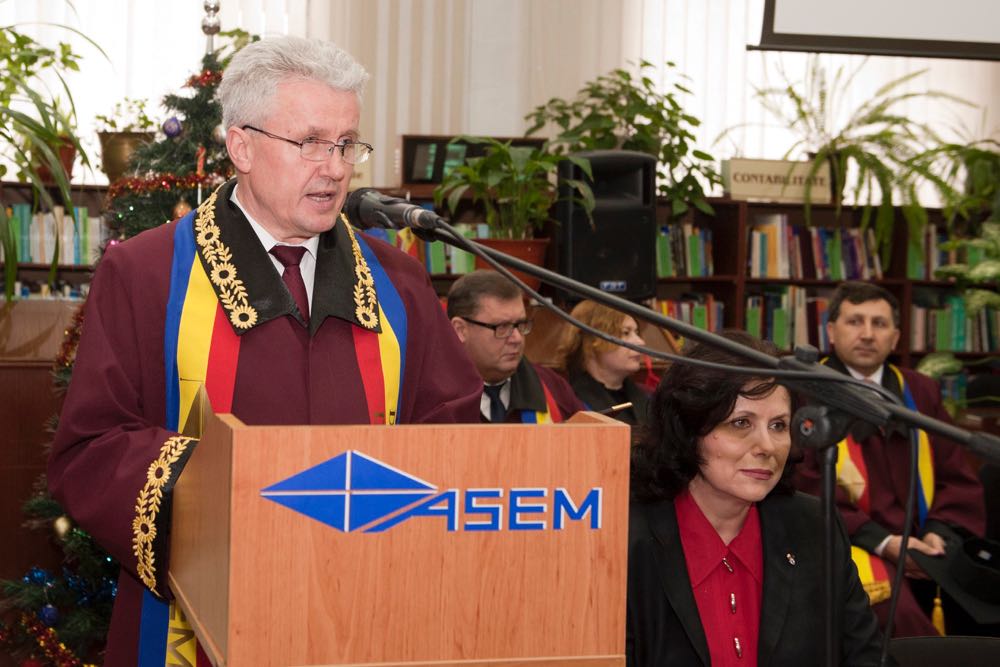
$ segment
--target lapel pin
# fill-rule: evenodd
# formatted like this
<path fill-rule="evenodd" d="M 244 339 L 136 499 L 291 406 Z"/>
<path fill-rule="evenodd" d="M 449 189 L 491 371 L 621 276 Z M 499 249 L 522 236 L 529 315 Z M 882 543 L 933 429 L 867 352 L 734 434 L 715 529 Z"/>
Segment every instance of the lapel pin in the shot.
<path fill-rule="evenodd" d="M 788 562 L 792 567 L 796 564 L 795 555 L 790 552 L 786 554 L 786 558 Z"/>

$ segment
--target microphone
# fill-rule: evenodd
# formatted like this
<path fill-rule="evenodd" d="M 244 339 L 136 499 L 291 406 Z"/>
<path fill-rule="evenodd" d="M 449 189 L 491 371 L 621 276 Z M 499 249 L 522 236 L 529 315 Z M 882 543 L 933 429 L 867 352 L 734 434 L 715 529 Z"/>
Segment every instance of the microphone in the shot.
<path fill-rule="evenodd" d="M 437 228 L 440 217 L 434 212 L 400 198 L 387 196 L 372 188 L 361 188 L 350 193 L 344 205 L 344 211 L 350 221 L 356 226 L 362 229 L 379 228 L 390 228 L 394 229 L 411 228 L 418 230 L 432 230 Z"/>

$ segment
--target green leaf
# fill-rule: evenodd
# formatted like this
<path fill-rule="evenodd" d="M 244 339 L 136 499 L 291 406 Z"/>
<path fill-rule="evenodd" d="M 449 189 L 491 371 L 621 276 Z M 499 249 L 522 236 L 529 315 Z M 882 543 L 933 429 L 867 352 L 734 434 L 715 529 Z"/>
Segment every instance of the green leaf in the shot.
<path fill-rule="evenodd" d="M 943 375 L 956 374 L 962 370 L 962 363 L 950 352 L 934 352 L 925 356 L 916 366 L 916 370 L 921 373 L 935 379 L 940 379 Z"/>

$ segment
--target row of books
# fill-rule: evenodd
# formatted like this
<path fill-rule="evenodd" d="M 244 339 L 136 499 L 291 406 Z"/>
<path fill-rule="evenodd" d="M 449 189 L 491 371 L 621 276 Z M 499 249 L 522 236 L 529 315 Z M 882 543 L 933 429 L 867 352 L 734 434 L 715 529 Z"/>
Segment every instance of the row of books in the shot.
<path fill-rule="evenodd" d="M 56 206 L 49 212 L 33 212 L 31 205 L 18 203 L 7 207 L 8 222 L 16 253 L 15 262 L 49 264 L 55 258 L 60 265 L 89 265 L 96 261 L 101 245 L 107 240 L 109 233 L 101 216 L 90 216 L 87 207 L 75 207 L 70 214 L 61 206 Z M 8 257 L 3 257 L 4 262 L 8 261 Z"/>
<path fill-rule="evenodd" d="M 809 227 L 790 225 L 786 214 L 757 215 L 750 228 L 748 250 L 748 275 L 753 278 L 842 280 L 853 279 L 862 280 L 881 279 L 883 274 L 873 229 Z"/>
<path fill-rule="evenodd" d="M 786 350 L 798 345 L 809 344 L 824 352 L 829 352 L 829 342 L 826 331 L 829 298 L 820 296 L 809 296 L 805 288 L 791 285 L 766 289 L 763 294 L 748 296 L 746 302 L 746 330 L 753 335 L 773 342 L 779 349 Z"/>
<path fill-rule="evenodd" d="M 77 284 L 63 281 L 58 281 L 53 289 L 46 281 L 31 281 L 17 280 L 14 285 L 14 300 L 80 300 L 85 299 L 89 291 L 90 282 Z M 0 280 L 0 303 L 5 299 L 5 291 Z"/>
<path fill-rule="evenodd" d="M 656 269 L 658 277 L 668 278 L 675 277 L 704 277 L 714 275 L 714 265 L 712 247 L 712 230 L 706 227 L 700 227 L 687 223 L 674 225 L 668 225 L 661 227 L 657 236 Z"/>
<path fill-rule="evenodd" d="M 949 237 L 947 230 L 931 225 L 927 225 L 923 234 L 911 239 L 907 246 L 907 277 L 912 280 L 930 280 L 935 278 L 935 271 L 939 268 L 948 264 L 965 263 L 973 267 L 985 258 L 984 249 L 976 247 L 951 248 L 948 244 Z"/>
<path fill-rule="evenodd" d="M 725 304 L 709 293 L 692 293 L 683 295 L 678 299 L 654 299 L 650 307 L 669 317 L 683 321 L 701 329 L 718 333 L 724 328 L 725 318 Z"/>
<path fill-rule="evenodd" d="M 459 275 L 471 272 L 475 269 L 475 256 L 467 252 L 439 242 L 429 242 L 421 240 L 409 229 L 397 230 L 373 228 L 365 231 L 369 235 L 380 239 L 395 246 L 423 263 L 429 274 L 450 274 Z M 489 228 L 485 223 L 475 224 L 460 223 L 452 226 L 467 238 L 472 239 L 489 238 Z"/>
<path fill-rule="evenodd" d="M 958 294 L 946 298 L 944 308 L 932 308 L 916 305 L 912 306 L 910 321 L 910 349 L 916 352 L 935 351 L 946 351 L 980 353 L 992 353 L 1000 349 L 1000 311 L 988 308 L 982 310 L 974 316 L 966 312 L 964 300 Z"/>

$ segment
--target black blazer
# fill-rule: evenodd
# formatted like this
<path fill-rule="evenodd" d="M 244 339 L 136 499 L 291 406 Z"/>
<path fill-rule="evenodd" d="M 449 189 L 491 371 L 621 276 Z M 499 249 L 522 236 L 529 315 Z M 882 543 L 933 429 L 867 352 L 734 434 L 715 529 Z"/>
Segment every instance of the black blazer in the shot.
<path fill-rule="evenodd" d="M 569 374 L 569 382 L 577 396 L 590 410 L 599 412 L 607 409 L 617 403 L 605 387 L 584 370 L 577 370 Z M 626 399 L 633 404 L 631 408 L 621 411 L 610 416 L 631 425 L 646 424 L 649 405 L 649 395 L 630 378 L 626 378 L 623 383 Z"/>
<path fill-rule="evenodd" d="M 626 654 L 629 667 L 647 667 L 711 665 L 707 643 L 688 576 L 673 501 L 660 501 L 648 504 L 633 504 L 630 513 Z M 818 499 L 803 494 L 785 495 L 774 493 L 757 505 L 761 524 L 764 569 L 758 649 L 758 665 L 795 667 L 824 664 L 821 562 L 821 518 Z M 836 537 L 834 567 L 838 589 L 841 634 L 840 657 L 842 665 L 878 665 L 880 633 L 850 557 L 846 533 L 841 525 Z"/>

